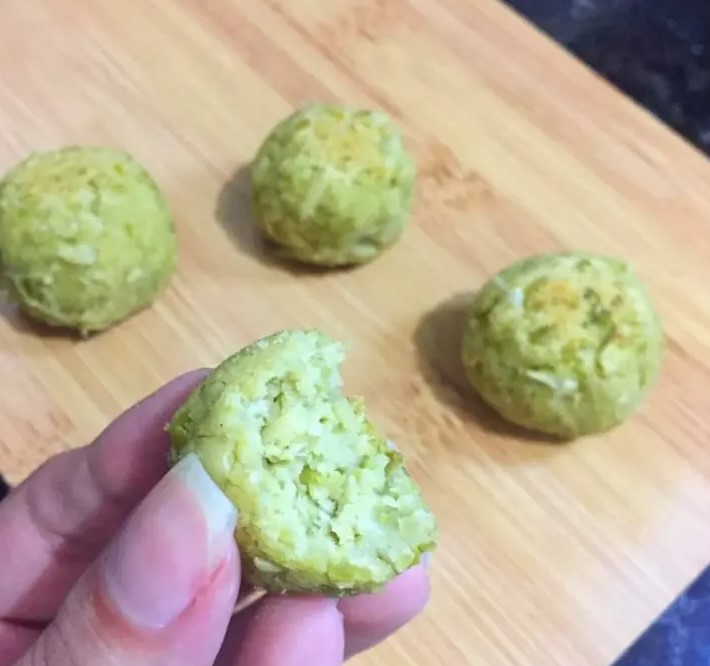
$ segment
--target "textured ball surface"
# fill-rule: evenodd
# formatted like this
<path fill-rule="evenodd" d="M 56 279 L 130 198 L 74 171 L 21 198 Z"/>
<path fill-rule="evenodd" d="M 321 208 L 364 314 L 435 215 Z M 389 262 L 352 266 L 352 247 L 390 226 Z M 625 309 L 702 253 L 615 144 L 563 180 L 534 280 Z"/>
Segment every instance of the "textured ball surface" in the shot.
<path fill-rule="evenodd" d="M 224 361 L 189 397 L 167 428 L 172 440 L 171 459 L 173 464 L 194 451 L 210 475 L 237 507 L 240 516 L 236 535 L 243 561 L 244 575 L 255 586 L 274 592 L 316 592 L 340 596 L 375 590 L 419 561 L 422 554 L 436 546 L 436 519 L 424 503 L 418 487 L 406 471 L 402 457 L 372 428 L 361 402 L 342 395 L 339 365 L 344 357 L 343 347 L 317 331 L 284 331 L 258 341 Z"/>
<path fill-rule="evenodd" d="M 471 308 L 464 336 L 463 359 L 469 379 L 482 398 L 508 420 L 526 428 L 565 438 L 603 432 L 617 425 L 639 408 L 662 368 L 663 334 L 659 320 L 646 290 L 630 266 L 622 260 L 584 253 L 560 253 L 532 257 L 517 261 L 493 277 L 476 296 Z"/>
<path fill-rule="evenodd" d="M 370 261 L 398 239 L 407 223 L 412 205 L 416 174 L 415 164 L 405 147 L 402 136 L 389 118 L 381 112 L 328 105 L 310 105 L 298 111 L 278 124 L 260 147 L 251 167 L 252 202 L 255 219 L 265 236 L 275 244 L 282 255 L 302 262 L 329 267 L 360 264 Z"/>
<path fill-rule="evenodd" d="M 125 152 L 101 147 L 69 147 L 54 151 L 35 154 L 11 169 L 0 183 L 0 265 L 4 290 L 29 315 L 52 325 L 76 329 L 85 334 L 105 329 L 151 303 L 168 281 L 176 266 L 176 239 L 172 220 L 163 196 L 147 171 Z"/>

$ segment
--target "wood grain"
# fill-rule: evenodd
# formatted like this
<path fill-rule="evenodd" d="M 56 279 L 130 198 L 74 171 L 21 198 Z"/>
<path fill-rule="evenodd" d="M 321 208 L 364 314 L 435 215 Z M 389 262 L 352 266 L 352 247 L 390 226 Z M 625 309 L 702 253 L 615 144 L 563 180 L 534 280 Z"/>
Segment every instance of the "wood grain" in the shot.
<path fill-rule="evenodd" d="M 6 385 L 0 397 L 0 468 L 17 482 L 50 454 L 88 441 L 119 411 L 179 372 L 215 362 L 254 338 L 288 326 L 317 326 L 352 345 L 346 373 L 350 391 L 366 395 L 377 423 L 403 448 L 441 521 L 442 537 L 432 570 L 433 596 L 426 613 L 394 639 L 358 660 L 357 664 L 440 664 L 600 666 L 608 663 L 698 571 L 710 555 L 709 373 L 710 169 L 705 159 L 494 0 L 321 0 L 241 2 L 220 0 L 4 0 L 0 25 L 0 168 L 5 169 L 30 151 L 71 143 L 106 143 L 130 150 L 152 170 L 171 200 L 179 230 L 182 263 L 171 288 L 155 306 L 103 335 L 81 342 L 39 332 L 4 304 L 0 326 L 0 366 Z M 467 391 L 456 360 L 459 317 L 469 295 L 494 271 L 522 254 L 565 247 L 618 253 L 632 260 L 648 283 L 661 311 L 669 341 L 664 378 L 643 412 L 612 434 L 563 446 L 527 441 L 492 417 Z M 289 271 L 266 258 L 248 220 L 244 168 L 267 131 L 295 106 L 309 100 L 334 100 L 383 108 L 396 116 L 416 154 L 421 173 L 415 221 L 400 243 L 379 260 L 356 271 L 323 275 Z"/>

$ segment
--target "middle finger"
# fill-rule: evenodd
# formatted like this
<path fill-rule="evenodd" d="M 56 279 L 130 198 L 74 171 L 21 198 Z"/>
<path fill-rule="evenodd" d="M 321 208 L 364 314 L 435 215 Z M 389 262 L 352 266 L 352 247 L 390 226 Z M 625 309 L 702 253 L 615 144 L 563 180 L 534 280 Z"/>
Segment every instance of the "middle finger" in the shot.
<path fill-rule="evenodd" d="M 289 663 L 306 663 L 316 666 L 332 662 L 317 660 L 328 657 L 334 639 L 343 638 L 341 661 L 333 662 L 340 664 L 343 658 L 349 658 L 378 644 L 419 614 L 427 603 L 429 595 L 429 584 L 425 565 L 417 565 L 390 582 L 381 593 L 356 596 L 337 601 L 337 613 L 332 614 L 335 601 L 316 597 L 264 597 L 237 613 L 232 620 L 216 666 L 240 666 L 244 663 L 256 666 L 268 666 L 285 663 L 280 661 L 246 661 L 243 650 L 246 639 L 250 639 L 248 657 L 256 651 L 256 658 L 270 659 L 270 653 L 263 652 L 276 646 L 293 654 L 300 654 L 304 658 L 303 662 L 294 661 Z M 278 636 L 285 627 L 292 638 L 296 629 L 310 634 L 314 624 L 324 631 L 329 622 L 331 636 L 312 637 L 316 645 L 324 648 L 316 653 L 315 661 L 308 661 L 299 651 L 309 647 Z M 256 645 L 262 641 L 270 644 L 262 648 Z M 335 628 L 332 623 L 336 620 L 340 623 Z M 328 617 L 324 625 L 323 614 Z"/>

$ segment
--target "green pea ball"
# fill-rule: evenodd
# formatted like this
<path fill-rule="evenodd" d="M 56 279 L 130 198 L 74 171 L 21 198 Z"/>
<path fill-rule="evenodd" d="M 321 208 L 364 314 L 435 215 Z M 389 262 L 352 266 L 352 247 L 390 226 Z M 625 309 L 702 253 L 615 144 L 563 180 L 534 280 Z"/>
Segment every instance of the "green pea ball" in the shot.
<path fill-rule="evenodd" d="M 413 201 L 416 173 L 415 163 L 405 147 L 402 136 L 388 116 L 382 112 L 327 104 L 314 104 L 301 109 L 279 123 L 263 142 L 251 166 L 252 206 L 257 225 L 283 257 L 313 265 L 332 267 L 362 264 L 372 260 L 399 238 L 408 222 Z"/>
<path fill-rule="evenodd" d="M 641 406 L 660 373 L 663 353 L 663 331 L 648 292 L 630 265 L 624 260 L 588 253 L 556 253 L 530 257 L 517 261 L 500 272 L 483 286 L 471 306 L 464 335 L 463 361 L 470 382 L 483 399 L 508 421 L 523 427 L 565 439 L 607 431 L 625 420 Z"/>
<path fill-rule="evenodd" d="M 84 335 L 106 329 L 150 304 L 167 284 L 176 267 L 177 249 L 175 230 L 165 199 L 149 173 L 129 154 L 112 148 L 71 146 L 52 151 L 33 154 L 10 170 L 0 182 L 0 275 L 5 293 L 31 317 L 51 325 L 77 330 Z"/>

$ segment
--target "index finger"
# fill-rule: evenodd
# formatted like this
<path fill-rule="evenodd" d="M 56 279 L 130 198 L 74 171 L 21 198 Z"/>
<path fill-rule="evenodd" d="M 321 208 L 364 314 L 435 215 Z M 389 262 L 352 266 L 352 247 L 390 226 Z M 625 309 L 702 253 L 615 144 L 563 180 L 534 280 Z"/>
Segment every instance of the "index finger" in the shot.
<path fill-rule="evenodd" d="M 0 541 L 3 545 L 3 566 L 10 575 L 0 577 L 0 617 L 23 622 L 44 622 L 50 620 L 72 586 L 107 543 L 130 512 L 167 471 L 168 438 L 163 428 L 174 412 L 205 375 L 207 371 L 195 371 L 177 378 L 121 415 L 91 445 L 70 451 L 51 458 L 0 503 Z"/>

